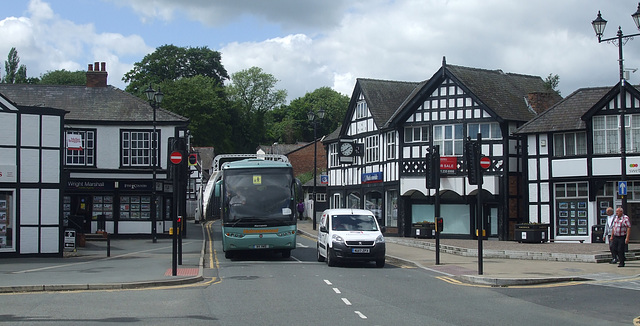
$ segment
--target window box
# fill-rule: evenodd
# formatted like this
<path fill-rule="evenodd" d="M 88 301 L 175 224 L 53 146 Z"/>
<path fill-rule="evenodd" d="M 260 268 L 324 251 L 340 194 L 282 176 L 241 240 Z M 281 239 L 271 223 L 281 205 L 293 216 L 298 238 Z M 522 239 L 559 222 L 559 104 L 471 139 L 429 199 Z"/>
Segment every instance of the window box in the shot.
<path fill-rule="evenodd" d="M 548 241 L 549 237 L 549 231 L 548 233 L 549 224 L 525 223 L 520 224 L 516 224 L 514 234 L 515 240 L 519 242 L 534 243 L 543 243 Z"/>

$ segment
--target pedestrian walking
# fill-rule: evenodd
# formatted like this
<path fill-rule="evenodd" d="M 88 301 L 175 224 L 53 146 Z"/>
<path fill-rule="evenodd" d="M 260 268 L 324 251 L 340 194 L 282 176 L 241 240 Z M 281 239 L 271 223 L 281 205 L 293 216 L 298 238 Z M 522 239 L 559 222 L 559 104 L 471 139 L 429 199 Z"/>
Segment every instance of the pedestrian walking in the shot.
<path fill-rule="evenodd" d="M 297 205 L 297 209 L 298 215 L 299 220 L 303 220 L 303 215 L 305 208 L 304 209 L 304 204 L 302 200 L 301 199 Z"/>
<path fill-rule="evenodd" d="M 610 239 L 611 235 L 611 229 L 613 221 L 615 217 L 614 211 L 612 207 L 608 207 L 606 210 L 607 219 L 604 232 L 604 238 L 606 243 L 609 244 L 609 247 L 612 257 L 610 264 L 613 264 L 618 263 L 617 257 L 614 254 Z"/>
<path fill-rule="evenodd" d="M 615 256 L 613 257 L 618 259 L 618 267 L 625 267 L 625 249 L 629 242 L 631 224 L 628 216 L 624 214 L 624 210 L 620 207 L 616 209 L 616 216 L 612 222 L 610 242 L 611 242 L 612 254 Z"/>

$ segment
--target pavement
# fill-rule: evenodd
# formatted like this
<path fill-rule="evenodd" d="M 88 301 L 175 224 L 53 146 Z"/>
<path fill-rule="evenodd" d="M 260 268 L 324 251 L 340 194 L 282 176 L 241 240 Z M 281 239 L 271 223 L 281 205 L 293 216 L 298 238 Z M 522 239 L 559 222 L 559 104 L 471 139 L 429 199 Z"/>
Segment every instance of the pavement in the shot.
<path fill-rule="evenodd" d="M 491 240 L 483 240 L 482 274 L 477 254 L 478 240 L 440 239 L 440 264 L 436 264 L 435 239 L 417 239 L 386 236 L 387 263 L 406 268 L 420 268 L 439 273 L 447 280 L 464 283 L 497 286 L 529 285 L 542 283 L 589 280 L 637 280 L 640 275 L 640 244 L 632 243 L 625 268 L 621 268 L 609 263 L 610 257 L 607 244 L 553 243 L 542 243 L 536 244 Z M 77 248 L 76 252 L 66 252 L 64 257 L 21 257 L 0 259 L 0 293 L 13 293 L 55 291 L 110 290 L 164 287 L 203 282 L 203 267 L 206 250 L 205 225 L 188 221 L 186 235 L 182 243 L 182 263 L 176 266 L 176 277 L 172 273 L 172 238 L 158 238 L 155 243 L 150 239 L 135 239 L 119 238 L 111 240 L 110 257 L 107 257 L 107 243 L 103 241 L 87 241 L 86 246 Z M 317 233 L 309 219 L 298 223 L 299 234 L 315 239 Z"/>

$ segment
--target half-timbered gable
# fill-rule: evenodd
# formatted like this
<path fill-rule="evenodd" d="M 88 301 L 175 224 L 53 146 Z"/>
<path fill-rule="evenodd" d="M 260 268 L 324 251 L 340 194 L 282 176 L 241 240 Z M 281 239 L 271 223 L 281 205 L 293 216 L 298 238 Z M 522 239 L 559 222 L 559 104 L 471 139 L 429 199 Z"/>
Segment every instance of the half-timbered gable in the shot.
<path fill-rule="evenodd" d="M 324 143 L 328 149 L 328 166 L 330 207 L 363 207 L 374 211 L 381 223 L 392 228 L 396 226 L 397 216 L 394 206 L 397 202 L 398 162 L 399 155 L 398 150 L 399 139 L 396 130 L 392 128 L 383 128 L 389 118 L 403 102 L 418 83 L 365 79 L 357 79 L 348 109 L 341 127 L 326 137 Z M 342 143 L 354 144 L 356 152 L 346 156 L 339 151 Z"/>
<path fill-rule="evenodd" d="M 444 233 L 469 236 L 474 228 L 475 212 L 473 197 L 477 196 L 477 186 L 468 184 L 467 169 L 464 159 L 464 144 L 470 140 L 475 140 L 480 132 L 482 140 L 481 153 L 492 160 L 491 166 L 484 172 L 482 197 L 486 197 L 484 211 L 490 235 L 508 237 L 507 221 L 511 218 L 517 219 L 519 188 L 509 184 L 519 184 L 518 139 L 510 133 L 536 114 L 527 101 L 528 94 L 545 91 L 541 77 L 504 73 L 499 70 L 487 70 L 448 65 L 444 62 L 442 68 L 416 90 L 394 114 L 387 125 L 394 126 L 400 135 L 400 194 L 404 200 L 405 206 L 405 234 L 411 232 L 410 223 L 433 219 L 435 189 L 427 189 L 425 184 L 426 166 L 425 156 L 429 148 L 438 146 L 441 158 L 440 165 L 441 178 L 439 192 L 445 196 L 441 212 L 447 223 Z M 507 208 L 510 204 L 514 208 L 511 214 Z"/>
<path fill-rule="evenodd" d="M 607 207 L 623 206 L 623 197 L 626 202 L 627 214 L 633 218 L 640 213 L 640 189 L 636 190 L 640 183 L 640 171 L 637 167 L 640 163 L 640 92 L 628 83 L 621 88 L 619 84 L 614 87 L 583 88 L 576 91 L 544 113 L 522 126 L 516 133 L 526 136 L 525 169 L 527 176 L 528 221 L 540 223 L 549 223 L 552 237 L 559 240 L 593 241 L 593 226 L 603 225 L 606 218 L 605 211 Z M 628 196 L 619 195 L 618 182 L 623 180 L 627 183 Z M 621 123 L 623 115 L 625 123 L 623 129 Z M 623 147 L 622 128 L 625 135 Z"/>

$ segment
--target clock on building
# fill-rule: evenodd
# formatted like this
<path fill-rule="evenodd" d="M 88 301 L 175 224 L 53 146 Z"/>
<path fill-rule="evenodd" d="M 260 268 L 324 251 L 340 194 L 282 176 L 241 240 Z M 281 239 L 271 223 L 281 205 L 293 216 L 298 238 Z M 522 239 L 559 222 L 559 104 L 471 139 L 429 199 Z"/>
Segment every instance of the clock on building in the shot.
<path fill-rule="evenodd" d="M 340 153 L 342 156 L 346 156 L 349 157 L 353 155 L 354 150 L 353 143 L 348 142 L 344 142 L 340 144 Z"/>

